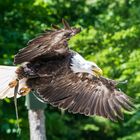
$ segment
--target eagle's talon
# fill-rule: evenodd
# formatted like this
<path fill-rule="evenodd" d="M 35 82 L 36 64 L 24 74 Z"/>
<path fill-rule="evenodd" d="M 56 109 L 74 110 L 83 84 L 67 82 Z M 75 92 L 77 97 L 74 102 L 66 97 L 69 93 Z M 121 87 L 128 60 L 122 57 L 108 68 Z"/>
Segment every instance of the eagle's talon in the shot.
<path fill-rule="evenodd" d="M 32 90 L 31 89 L 27 87 L 24 87 L 20 89 L 18 94 L 22 96 L 24 96 L 28 94 L 30 94 L 28 93 Z"/>
<path fill-rule="evenodd" d="M 16 87 L 18 83 L 18 80 L 13 80 L 15 81 L 11 81 L 9 84 L 9 87 L 12 88 Z"/>

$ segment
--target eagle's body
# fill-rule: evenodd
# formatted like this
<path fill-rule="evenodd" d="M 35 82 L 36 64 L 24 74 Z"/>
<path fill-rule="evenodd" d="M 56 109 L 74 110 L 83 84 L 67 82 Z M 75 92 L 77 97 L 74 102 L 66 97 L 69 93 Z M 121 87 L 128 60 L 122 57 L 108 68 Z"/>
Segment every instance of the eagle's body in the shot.
<path fill-rule="evenodd" d="M 29 42 L 27 47 L 22 49 L 15 57 L 14 64 L 22 64 L 16 71 L 15 78 L 18 79 L 20 86 L 24 85 L 30 89 L 36 92 L 44 102 L 47 102 L 54 106 L 67 110 L 74 113 L 78 113 L 88 115 L 98 115 L 112 120 L 123 119 L 123 115 L 121 111 L 123 109 L 130 111 L 133 107 L 130 97 L 129 97 L 122 92 L 117 89 L 116 86 L 117 83 L 113 80 L 108 79 L 101 76 L 101 69 L 94 63 L 86 60 L 76 52 L 69 49 L 67 41 L 74 35 L 81 31 L 77 28 L 70 28 L 67 22 L 63 21 L 66 29 L 58 29 L 51 31 L 45 33 L 34 39 Z M 2 90 L 0 90 L 0 98 L 11 97 L 10 90 L 8 91 L 2 88 L 1 85 Z M 1 66 L 0 71 L 4 71 Z M 10 87 L 13 87 L 13 82 L 12 85 L 10 83 Z"/>

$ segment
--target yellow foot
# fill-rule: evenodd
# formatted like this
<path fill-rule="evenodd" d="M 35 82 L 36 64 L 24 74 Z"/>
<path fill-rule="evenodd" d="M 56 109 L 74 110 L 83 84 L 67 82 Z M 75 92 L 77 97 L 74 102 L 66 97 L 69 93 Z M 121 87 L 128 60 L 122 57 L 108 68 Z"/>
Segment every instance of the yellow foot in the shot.
<path fill-rule="evenodd" d="M 17 83 L 18 85 L 18 80 L 15 80 L 9 83 L 9 87 L 12 88 L 16 87 Z"/>
<path fill-rule="evenodd" d="M 24 96 L 28 94 L 30 94 L 28 93 L 32 90 L 31 89 L 27 87 L 24 87 L 20 89 L 18 94 L 22 96 Z"/>

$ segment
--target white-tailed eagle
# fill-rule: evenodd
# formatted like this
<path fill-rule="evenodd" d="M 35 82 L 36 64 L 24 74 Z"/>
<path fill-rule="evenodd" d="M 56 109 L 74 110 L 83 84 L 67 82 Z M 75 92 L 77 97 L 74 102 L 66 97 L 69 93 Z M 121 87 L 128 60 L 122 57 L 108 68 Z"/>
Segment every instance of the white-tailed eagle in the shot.
<path fill-rule="evenodd" d="M 2 99 L 6 97 L 14 97 L 14 89 L 18 86 L 18 96 L 25 95 L 32 90 L 36 92 L 42 101 L 52 104 L 52 106 L 67 110 L 70 112 L 83 114 L 88 116 L 95 115 L 102 116 L 111 120 L 115 121 L 119 119 L 123 119 L 122 109 L 129 111 L 134 107 L 132 101 L 132 99 L 116 88 L 117 83 L 113 80 L 102 77 L 102 71 L 94 62 L 90 62 L 86 60 L 79 54 L 68 47 L 68 40 L 73 36 L 80 32 L 82 30 L 79 28 L 74 28 L 70 27 L 68 23 L 64 20 L 62 20 L 64 27 L 65 28 L 61 29 L 53 24 L 52 30 L 48 30 L 43 33 L 32 40 L 29 41 L 26 47 L 22 49 L 15 55 L 14 64 L 20 64 L 20 67 L 4 66 L 0 66 L 0 98 Z"/>

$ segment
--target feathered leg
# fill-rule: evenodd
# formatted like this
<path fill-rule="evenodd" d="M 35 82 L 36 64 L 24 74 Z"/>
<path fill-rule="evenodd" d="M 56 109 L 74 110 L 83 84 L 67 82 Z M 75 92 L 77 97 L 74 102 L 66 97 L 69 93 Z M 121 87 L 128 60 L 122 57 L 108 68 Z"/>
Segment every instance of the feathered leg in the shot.
<path fill-rule="evenodd" d="M 27 64 L 29 63 L 25 64 L 19 67 L 16 71 L 17 74 L 19 79 L 22 79 L 24 77 L 25 78 L 26 76 L 27 80 L 29 78 L 35 78 L 36 76 L 36 75 L 32 69 L 28 68 L 28 65 Z M 31 89 L 26 85 L 25 85 L 23 86 L 19 89 L 19 90 L 18 94 L 22 96 L 24 96 L 30 93 Z M 13 83 L 14 85 L 14 80 Z"/>

